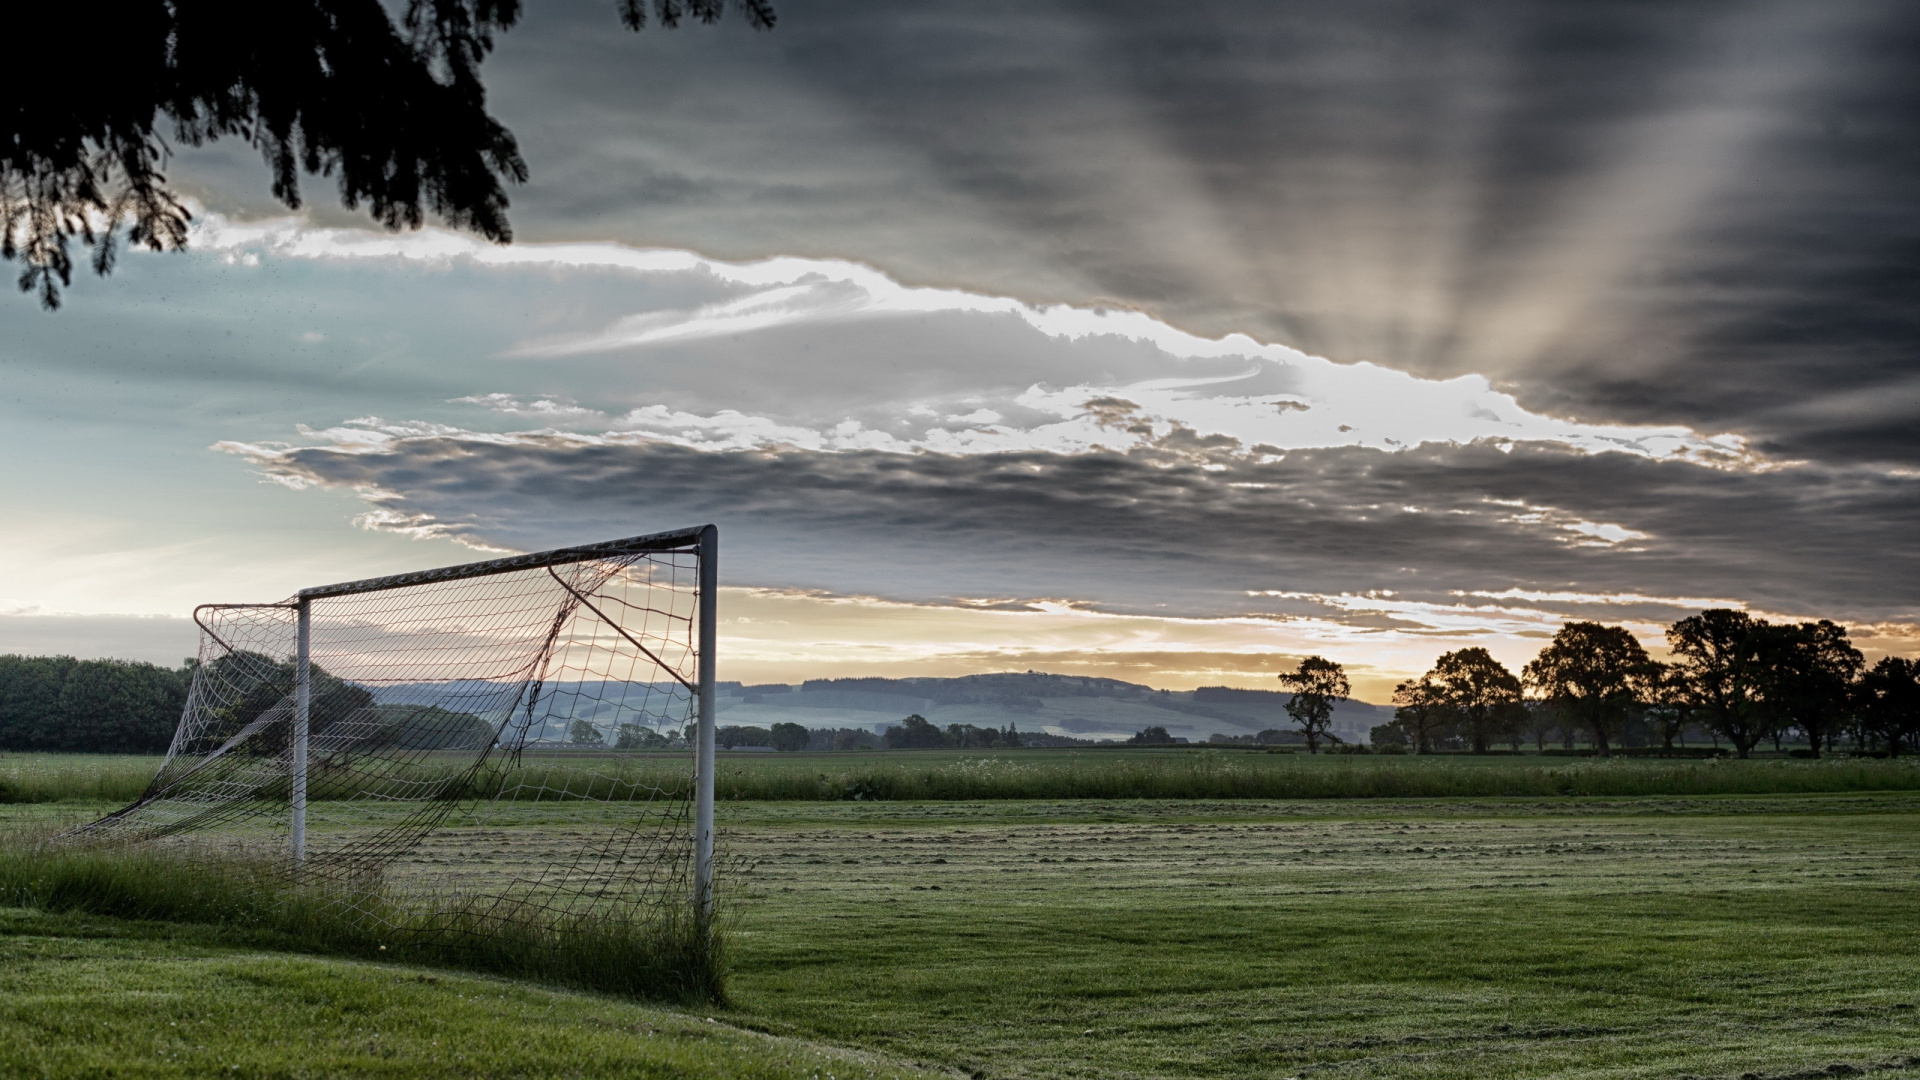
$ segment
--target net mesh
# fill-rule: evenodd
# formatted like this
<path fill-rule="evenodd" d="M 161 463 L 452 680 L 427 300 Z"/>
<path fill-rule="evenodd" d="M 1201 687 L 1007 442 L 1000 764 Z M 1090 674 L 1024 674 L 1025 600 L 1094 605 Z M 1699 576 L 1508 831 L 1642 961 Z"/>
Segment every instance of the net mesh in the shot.
<path fill-rule="evenodd" d="M 191 857 L 243 857 L 308 886 L 328 886 L 378 918 L 439 926 L 448 934 L 482 937 L 501 919 L 525 923 L 531 910 L 545 928 L 685 914 L 691 904 L 700 549 L 691 538 L 684 545 L 437 578 L 333 595 L 309 589 L 309 658 L 304 859 L 292 859 L 296 764 L 298 599 L 281 604 L 208 606 L 197 613 L 204 632 L 187 705 L 163 765 L 139 801 L 74 833 L 80 841 L 169 846 Z"/>

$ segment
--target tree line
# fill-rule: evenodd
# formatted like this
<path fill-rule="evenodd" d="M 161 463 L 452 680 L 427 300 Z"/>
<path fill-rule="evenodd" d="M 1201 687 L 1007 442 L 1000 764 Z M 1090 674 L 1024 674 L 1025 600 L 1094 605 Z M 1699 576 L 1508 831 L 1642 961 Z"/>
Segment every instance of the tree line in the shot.
<path fill-rule="evenodd" d="M 144 662 L 116 660 L 80 660 L 70 656 L 35 657 L 0 655 L 0 750 L 82 752 L 157 753 L 167 750 L 183 710 L 192 676 L 190 664 L 175 670 Z"/>
<path fill-rule="evenodd" d="M 1524 736 L 1543 746 L 1549 732 L 1583 734 L 1598 754 L 1608 754 L 1629 721 L 1649 724 L 1667 751 L 1691 728 L 1727 741 L 1742 759 L 1764 740 L 1804 740 L 1812 757 L 1821 756 L 1845 738 L 1861 749 L 1894 755 L 1920 747 L 1920 662 L 1889 655 L 1869 668 L 1844 627 L 1827 620 L 1773 623 L 1733 609 L 1710 609 L 1671 624 L 1665 634 L 1672 659 L 1656 662 L 1624 627 L 1569 621 L 1518 676 L 1477 646 L 1443 654 L 1425 675 L 1400 683 L 1394 692 L 1395 721 L 1375 730 L 1375 742 L 1427 753 L 1449 740 L 1481 753 L 1502 742 L 1517 746 Z"/>

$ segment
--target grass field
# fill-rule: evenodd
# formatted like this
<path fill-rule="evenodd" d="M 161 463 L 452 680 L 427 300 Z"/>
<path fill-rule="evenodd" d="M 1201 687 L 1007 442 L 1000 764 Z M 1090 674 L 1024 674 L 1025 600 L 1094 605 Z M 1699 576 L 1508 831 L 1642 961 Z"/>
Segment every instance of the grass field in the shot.
<path fill-rule="evenodd" d="M 722 831 L 737 872 L 727 895 L 733 1006 L 712 1029 L 713 1047 L 755 1046 L 727 1024 L 989 1077 L 1806 1077 L 1920 1069 L 1920 795 L 1890 794 L 1522 800 L 737 802 L 722 806 Z M 64 1004 L 6 1006 L 51 1070 L 29 1069 L 18 1039 L 0 1030 L 25 1075 L 93 1075 L 80 1063 L 99 1060 L 85 1023 L 17 1019 L 105 1010 L 120 1060 L 163 1071 L 165 1010 L 143 1018 L 135 999 L 233 1018 L 260 1041 L 236 1036 L 226 1047 L 250 1052 L 239 1075 L 463 1075 L 432 1042 L 465 1024 L 538 1013 L 559 1062 L 654 1045 L 618 1032 L 690 1022 L 674 1014 L 495 983 L 370 965 L 238 951 L 217 932 L 15 914 L 0 922 L 0 950 L 35 949 L 36 975 L 9 988 Z M 487 826 L 513 833 L 506 858 L 538 859 L 589 807 L 544 803 Z M 316 1005 L 329 983 L 402 990 L 374 1025 Z M 680 1073 L 612 1058 L 577 1075 L 763 1075 L 723 1062 Z M 49 823 L 98 809 L 71 803 L 8 806 L 0 820 Z M 571 1075 L 564 1067 L 528 1072 L 538 1053 L 507 1050 L 495 1075 Z M 308 1045 L 334 1056 L 335 1073 L 301 1064 Z M 367 1057 L 366 1030 L 382 1031 L 384 1059 Z M 112 982 L 124 964 L 132 974 L 123 998 Z"/>
<path fill-rule="evenodd" d="M 1086 799 L 1274 799 L 1712 795 L 1920 791 L 1920 759 L 1754 760 L 1441 755 L 1427 756 L 1320 755 L 1192 748 L 1188 749 L 1052 749 L 981 751 L 910 751 L 819 754 L 722 754 L 716 772 L 716 795 L 723 801 L 873 801 Z M 0 802 L 23 803 L 68 800 L 132 800 L 145 788 L 161 759 L 80 755 L 0 754 Z M 488 782 L 554 797 L 624 798 L 685 774 L 685 756 L 554 754 L 528 754 L 520 767 L 489 778 Z M 597 786 L 541 782 L 544 771 L 573 777 L 583 761 L 603 776 Z M 454 761 L 410 768 L 461 768 Z M 323 784 L 313 797 L 328 798 Z"/>
<path fill-rule="evenodd" d="M 1782 1076 L 1920 1060 L 1920 841 L 1912 826 L 1920 800 L 1907 796 L 1525 803 L 931 805 L 869 808 L 766 804 L 731 808 L 729 837 L 760 865 L 738 902 L 736 997 L 742 1013 L 782 1030 L 1006 1077 L 1213 1077 Z"/>
<path fill-rule="evenodd" d="M 693 1015 L 486 979 L 354 961 L 297 956 L 230 942 L 217 932 L 180 927 L 0 909 L 0 1076 L 63 1078 L 278 1078 L 377 1077 L 463 1080 L 478 1077 L 572 1080 L 585 1077 L 696 1080 L 902 1080 L 929 1075 L 868 1055 L 771 1037 Z"/>

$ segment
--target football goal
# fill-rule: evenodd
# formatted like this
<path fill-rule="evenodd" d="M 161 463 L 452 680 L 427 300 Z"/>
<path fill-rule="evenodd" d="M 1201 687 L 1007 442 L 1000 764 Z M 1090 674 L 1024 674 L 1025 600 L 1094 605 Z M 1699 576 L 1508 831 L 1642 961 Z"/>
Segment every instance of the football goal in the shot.
<path fill-rule="evenodd" d="M 157 775 L 137 802 L 69 834 L 74 843 L 132 846 L 257 868 L 308 894 L 334 896 L 366 917 L 482 947 L 489 935 L 535 928 L 550 943 L 594 925 L 709 927 L 714 901 L 713 795 L 717 529 L 709 526 L 306 589 L 277 604 L 206 604 L 195 611 L 202 638 L 184 714 Z"/>

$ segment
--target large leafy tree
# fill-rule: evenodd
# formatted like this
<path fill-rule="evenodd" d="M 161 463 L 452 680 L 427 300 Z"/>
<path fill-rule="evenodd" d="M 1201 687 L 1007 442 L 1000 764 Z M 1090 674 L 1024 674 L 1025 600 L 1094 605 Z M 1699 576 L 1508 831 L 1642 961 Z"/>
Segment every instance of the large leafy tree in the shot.
<path fill-rule="evenodd" d="M 1868 734 L 1884 741 L 1890 755 L 1897 756 L 1904 749 L 1911 750 L 1920 749 L 1920 661 L 1894 656 L 1882 658 L 1862 676 L 1856 689 L 1856 706 L 1861 720 Z"/>
<path fill-rule="evenodd" d="M 1862 654 L 1852 646 L 1845 628 L 1826 620 L 1774 625 L 1761 621 L 1753 624 L 1751 661 L 1755 667 L 1752 679 L 1771 731 L 1776 732 L 1796 726 L 1807 736 L 1810 751 L 1817 757 L 1850 717 L 1854 684 L 1864 664 Z"/>
<path fill-rule="evenodd" d="M 500 34 L 519 20 L 520 0 L 407 0 L 404 6 L 373 0 L 108 0 L 88 7 L 83 28 L 72 9 L 45 3 L 11 4 L 6 17 L 11 92 L 0 97 L 0 256 L 23 263 L 18 285 L 52 309 L 71 280 L 73 240 L 91 248 L 95 272 L 111 272 L 122 224 L 128 241 L 158 251 L 185 246 L 190 215 L 163 175 L 171 143 L 194 146 L 236 137 L 257 148 L 269 166 L 272 194 L 291 209 L 301 206 L 301 174 L 331 177 L 347 207 L 365 206 L 386 229 L 419 227 L 426 212 L 500 243 L 511 239 L 503 183 L 525 182 L 527 169 L 511 133 L 488 113 L 478 68 Z M 652 15 L 662 25 L 719 19 L 727 0 L 652 0 Z M 769 0 L 733 0 L 752 26 L 771 27 L 775 16 Z M 622 22 L 636 31 L 647 22 L 648 0 L 616 0 Z"/>
<path fill-rule="evenodd" d="M 1493 741 L 1516 732 L 1524 719 L 1521 681 L 1483 648 L 1473 647 L 1442 654 L 1423 680 L 1438 691 L 1439 697 L 1475 753 L 1486 753 Z"/>
<path fill-rule="evenodd" d="M 1611 738 L 1636 702 L 1644 699 L 1656 667 L 1640 643 L 1625 628 L 1589 622 L 1567 622 L 1543 651 L 1523 669 L 1523 678 L 1541 697 L 1587 729 L 1596 750 L 1603 755 L 1610 753 Z"/>
<path fill-rule="evenodd" d="M 1316 753 L 1319 742 L 1330 737 L 1330 723 L 1334 707 L 1350 696 L 1350 684 L 1341 664 L 1319 656 L 1309 656 L 1302 660 L 1294 672 L 1282 672 L 1277 678 L 1295 692 L 1284 707 L 1297 729 L 1306 739 L 1310 753 Z"/>
<path fill-rule="evenodd" d="M 1442 689 L 1423 676 L 1419 679 L 1404 681 L 1396 686 L 1393 696 L 1395 708 L 1395 724 L 1407 733 L 1417 754 L 1431 754 L 1438 740 L 1446 736 L 1452 724 L 1453 715 Z"/>
<path fill-rule="evenodd" d="M 1689 725 L 1697 722 L 1697 705 L 1688 691 L 1687 681 L 1683 671 L 1674 666 L 1657 663 L 1647 682 L 1647 695 L 1645 701 L 1648 720 L 1655 725 L 1661 736 L 1663 753 L 1672 754 L 1675 739 L 1682 737 Z"/>
<path fill-rule="evenodd" d="M 1710 609 L 1672 624 L 1665 634 L 1674 660 L 1670 670 L 1672 699 L 1706 723 L 1710 728 L 1733 743 L 1738 757 L 1749 758 L 1751 751 L 1771 730 L 1772 717 L 1762 702 L 1758 677 L 1757 636 L 1762 622 L 1734 609 Z"/>

